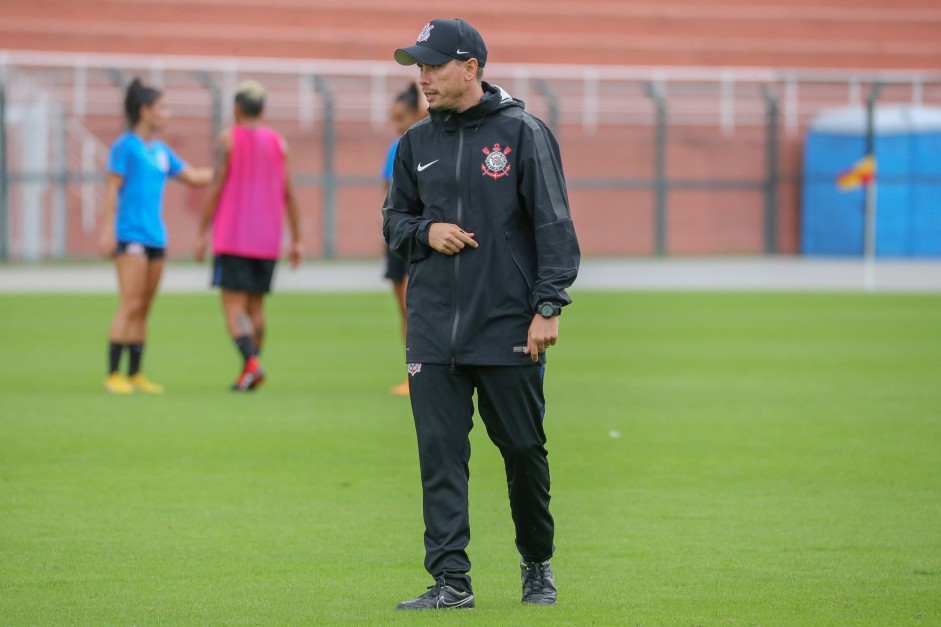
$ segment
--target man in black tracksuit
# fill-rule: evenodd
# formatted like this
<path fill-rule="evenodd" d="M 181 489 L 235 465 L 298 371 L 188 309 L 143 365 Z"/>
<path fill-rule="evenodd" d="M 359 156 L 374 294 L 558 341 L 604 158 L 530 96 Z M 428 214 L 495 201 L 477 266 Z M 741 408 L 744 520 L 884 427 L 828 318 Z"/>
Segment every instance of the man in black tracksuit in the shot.
<path fill-rule="evenodd" d="M 462 20 L 432 20 L 422 29 L 415 46 L 396 50 L 395 59 L 403 65 L 418 64 L 420 85 L 429 103 L 430 116 L 409 129 L 400 141 L 393 168 L 393 180 L 384 209 L 384 235 L 391 250 L 410 261 L 407 299 L 408 327 L 406 347 L 412 406 L 418 439 L 425 527 L 425 566 L 436 582 L 423 596 L 399 604 L 399 609 L 472 608 L 474 604 L 466 547 L 469 541 L 468 481 L 474 390 L 487 432 L 504 456 L 512 515 L 521 562 L 524 603 L 555 604 L 556 591 L 549 561 L 553 553 L 553 520 L 549 510 L 549 471 L 543 426 L 545 349 L 557 341 L 560 309 L 572 301 L 565 291 L 576 278 L 580 253 L 570 214 L 557 143 L 548 128 L 500 88 L 481 81 L 487 50 L 478 32 Z"/>

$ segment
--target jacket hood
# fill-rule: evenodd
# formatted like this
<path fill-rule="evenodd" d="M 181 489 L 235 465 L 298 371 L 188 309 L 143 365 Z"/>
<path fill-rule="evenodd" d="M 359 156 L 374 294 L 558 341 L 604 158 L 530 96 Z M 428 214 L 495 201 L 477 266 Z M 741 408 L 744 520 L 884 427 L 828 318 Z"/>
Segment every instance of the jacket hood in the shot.
<path fill-rule="evenodd" d="M 502 110 L 515 107 L 524 109 L 525 105 L 523 101 L 514 98 L 502 88 L 496 85 L 492 85 L 484 81 L 482 85 L 485 94 L 477 104 L 461 112 L 453 110 L 430 110 L 429 114 L 432 122 L 441 126 L 446 130 L 455 130 L 462 126 L 467 126 L 475 124 L 481 119 Z"/>

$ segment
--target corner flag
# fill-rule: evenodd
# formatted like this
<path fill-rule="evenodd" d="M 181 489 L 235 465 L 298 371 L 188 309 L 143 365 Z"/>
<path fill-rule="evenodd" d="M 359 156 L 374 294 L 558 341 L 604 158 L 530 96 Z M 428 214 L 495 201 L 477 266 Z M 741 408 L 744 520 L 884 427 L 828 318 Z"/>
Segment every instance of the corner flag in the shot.
<path fill-rule="evenodd" d="M 849 191 L 867 186 L 875 179 L 876 173 L 876 163 L 874 158 L 871 154 L 865 156 L 854 164 L 850 169 L 839 175 L 836 181 L 837 187 L 842 191 Z"/>

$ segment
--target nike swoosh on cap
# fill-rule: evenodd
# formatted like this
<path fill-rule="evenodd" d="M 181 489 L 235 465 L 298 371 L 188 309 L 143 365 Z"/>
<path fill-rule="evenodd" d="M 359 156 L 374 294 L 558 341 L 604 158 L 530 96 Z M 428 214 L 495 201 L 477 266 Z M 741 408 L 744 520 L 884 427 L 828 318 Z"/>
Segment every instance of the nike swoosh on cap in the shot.
<path fill-rule="evenodd" d="M 417 167 L 417 172 L 421 172 L 431 166 L 438 162 L 441 159 L 436 159 L 436 160 L 426 164 L 423 164 L 419 163 Z"/>
<path fill-rule="evenodd" d="M 471 54 L 467 51 L 463 51 L 459 49 L 458 49 L 456 53 L 457 54 Z"/>

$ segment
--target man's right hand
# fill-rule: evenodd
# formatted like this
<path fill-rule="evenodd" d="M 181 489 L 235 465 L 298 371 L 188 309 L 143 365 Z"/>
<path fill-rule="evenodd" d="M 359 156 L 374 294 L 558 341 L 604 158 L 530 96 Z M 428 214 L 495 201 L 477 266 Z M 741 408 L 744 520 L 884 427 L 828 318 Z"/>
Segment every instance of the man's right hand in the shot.
<path fill-rule="evenodd" d="M 465 232 L 457 225 L 449 223 L 434 223 L 429 227 L 428 236 L 428 241 L 430 246 L 435 250 L 447 255 L 453 255 L 463 250 L 465 246 L 478 247 L 478 243 L 473 239 L 474 233 Z"/>
<path fill-rule="evenodd" d="M 196 261 L 202 261 L 205 257 L 207 246 L 207 237 L 205 233 L 197 233 L 194 239 L 193 246 L 193 254 Z"/>

